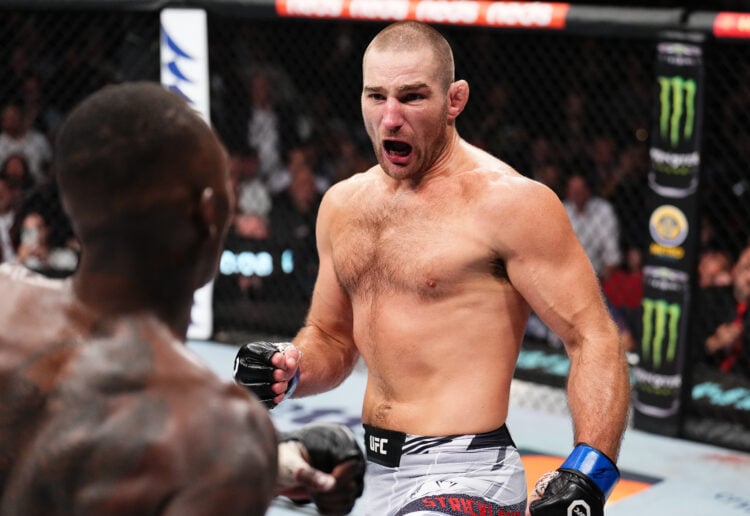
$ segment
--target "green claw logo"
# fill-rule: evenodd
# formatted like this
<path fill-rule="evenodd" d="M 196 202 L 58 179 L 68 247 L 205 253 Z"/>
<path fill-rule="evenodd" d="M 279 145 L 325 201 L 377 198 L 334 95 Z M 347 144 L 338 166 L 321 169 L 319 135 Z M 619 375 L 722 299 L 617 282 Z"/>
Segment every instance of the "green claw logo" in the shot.
<path fill-rule="evenodd" d="M 695 80 L 677 76 L 668 77 L 660 76 L 658 80 L 660 95 L 660 115 L 659 124 L 661 137 L 670 143 L 672 147 L 677 147 L 681 139 L 688 140 L 693 136 L 695 123 L 697 84 Z"/>
<path fill-rule="evenodd" d="M 668 363 L 672 363 L 676 355 L 679 323 L 683 308 L 677 303 L 670 303 L 665 300 L 656 300 L 648 298 L 642 299 L 643 313 L 642 356 L 645 360 L 649 356 L 655 369 L 659 369 L 664 359 Z M 666 340 L 666 352 L 664 350 Z"/>

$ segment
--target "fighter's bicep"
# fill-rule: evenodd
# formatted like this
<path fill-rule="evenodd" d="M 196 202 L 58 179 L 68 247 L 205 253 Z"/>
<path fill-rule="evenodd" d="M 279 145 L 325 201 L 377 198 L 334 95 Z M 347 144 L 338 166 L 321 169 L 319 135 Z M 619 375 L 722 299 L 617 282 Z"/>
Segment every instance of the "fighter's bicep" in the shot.
<path fill-rule="evenodd" d="M 562 205 L 554 199 L 545 199 L 541 204 L 541 209 L 533 210 L 525 220 L 532 228 L 517 236 L 506 261 L 506 267 L 510 281 L 538 316 L 563 338 L 583 320 L 587 310 L 601 303 L 598 284 L 593 269 L 572 228 Z"/>
<path fill-rule="evenodd" d="M 346 330 L 349 326 L 351 321 L 351 304 L 347 294 L 338 279 L 330 254 L 320 254 L 318 275 L 315 284 L 308 318 L 313 320 L 317 323 L 327 326 L 344 324 Z"/>
<path fill-rule="evenodd" d="M 331 200 L 330 196 L 326 196 L 319 212 L 316 229 L 317 247 L 319 266 L 307 320 L 307 324 L 315 325 L 328 334 L 342 338 L 351 334 L 352 317 L 351 302 L 336 273 L 335 261 L 332 242 L 332 233 L 335 232 L 337 213 L 335 202 Z"/>

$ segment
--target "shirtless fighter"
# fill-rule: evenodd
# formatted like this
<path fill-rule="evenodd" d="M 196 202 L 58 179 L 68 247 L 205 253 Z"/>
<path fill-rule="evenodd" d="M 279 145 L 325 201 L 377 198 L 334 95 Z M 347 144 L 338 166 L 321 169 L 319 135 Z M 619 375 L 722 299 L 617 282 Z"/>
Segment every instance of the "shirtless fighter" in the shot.
<path fill-rule="evenodd" d="M 532 515 L 602 514 L 605 500 L 619 478 L 615 462 L 626 423 L 630 393 L 625 355 L 592 268 L 556 195 L 543 185 L 521 175 L 501 161 L 464 141 L 457 132 L 456 120 L 468 101 L 469 87 L 465 80 L 454 80 L 454 62 L 449 44 L 435 29 L 417 22 L 396 22 L 375 36 L 364 54 L 361 104 L 364 122 L 379 162 L 373 168 L 334 185 L 325 195 L 316 227 L 320 269 L 307 322 L 293 340 L 294 347 L 276 353 L 270 344 L 254 343 L 239 351 L 235 378 L 259 392 L 272 405 L 281 402 L 296 387 L 295 396 L 309 395 L 335 388 L 348 376 L 361 356 L 369 371 L 362 413 L 369 458 L 365 495 L 366 511 L 373 516 L 412 514 L 523 514 L 527 505 L 525 474 L 517 450 L 505 425 L 512 377 L 530 310 L 534 310 L 564 341 L 571 363 L 567 392 L 574 426 L 575 447 L 548 484 L 540 483 L 529 503 Z M 266 370 L 245 365 L 265 361 Z"/>
<path fill-rule="evenodd" d="M 365 460 L 353 435 L 345 426 L 318 424 L 279 438 L 263 405 L 242 388 L 220 379 L 184 347 L 194 291 L 214 275 L 232 203 L 225 151 L 210 128 L 181 98 L 157 84 L 137 83 L 109 87 L 89 97 L 73 111 L 59 133 L 55 166 L 64 203 L 82 247 L 81 263 L 71 280 L 50 280 L 5 263 L 0 270 L 0 516 L 103 515 L 243 516 L 264 514 L 275 493 L 313 499 L 324 514 L 347 514 L 360 494 Z"/>

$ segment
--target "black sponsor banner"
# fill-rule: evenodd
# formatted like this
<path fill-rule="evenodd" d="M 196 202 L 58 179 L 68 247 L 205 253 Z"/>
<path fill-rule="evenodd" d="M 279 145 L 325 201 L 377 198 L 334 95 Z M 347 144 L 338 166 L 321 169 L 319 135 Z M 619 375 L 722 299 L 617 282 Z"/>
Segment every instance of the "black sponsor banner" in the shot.
<path fill-rule="evenodd" d="M 690 282 L 689 275 L 685 272 L 665 267 L 645 266 L 644 271 L 643 326 L 640 343 L 638 364 L 632 368 L 634 384 L 634 423 L 637 428 L 669 435 L 679 434 L 681 413 L 681 395 L 683 387 L 683 371 L 687 341 L 687 322 L 686 311 L 689 305 Z"/>
<path fill-rule="evenodd" d="M 659 43 L 655 70 L 656 76 L 656 92 L 654 120 L 651 137 L 651 169 L 649 173 L 649 185 L 658 199 L 683 199 L 692 198 L 696 191 L 698 185 L 700 162 L 700 148 L 703 108 L 703 68 L 701 47 L 695 44 L 675 43 Z"/>
<path fill-rule="evenodd" d="M 683 374 L 688 351 L 689 337 L 687 316 L 689 312 L 692 275 L 695 265 L 699 232 L 697 197 L 701 161 L 700 148 L 703 111 L 703 63 L 701 46 L 693 43 L 662 42 L 657 45 L 655 110 L 651 137 L 648 210 L 650 242 L 644 265 L 643 329 L 640 338 L 638 365 L 633 368 L 634 382 L 634 423 L 637 428 L 669 435 L 679 435 L 682 414 Z"/>

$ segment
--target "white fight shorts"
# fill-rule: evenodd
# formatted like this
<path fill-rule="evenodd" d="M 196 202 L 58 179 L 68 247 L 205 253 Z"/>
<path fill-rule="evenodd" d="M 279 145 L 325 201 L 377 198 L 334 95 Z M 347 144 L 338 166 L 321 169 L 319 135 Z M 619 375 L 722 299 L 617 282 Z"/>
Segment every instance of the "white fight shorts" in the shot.
<path fill-rule="evenodd" d="M 419 516 L 435 515 L 476 516 L 523 516 L 526 508 L 527 490 L 525 471 L 518 451 L 505 425 L 494 431 L 480 434 L 439 437 L 426 437 L 385 430 L 363 424 L 365 431 L 365 446 L 368 458 L 364 497 L 365 510 L 367 515 L 398 516 L 404 515 Z"/>

